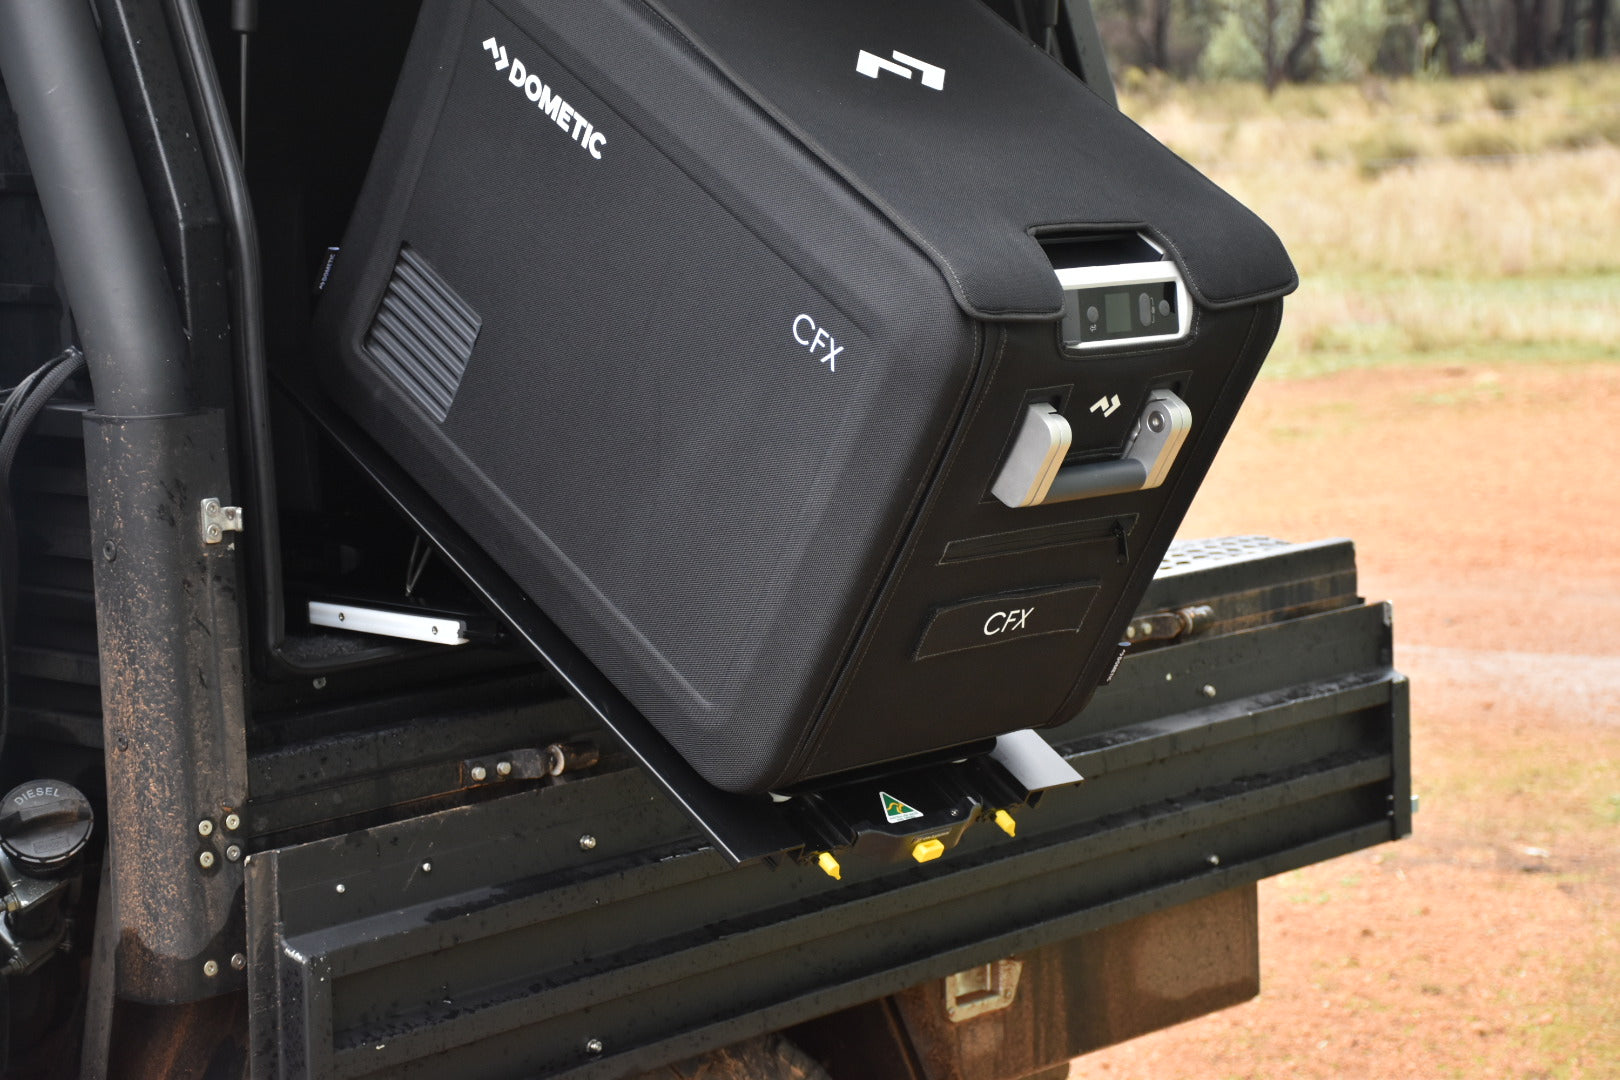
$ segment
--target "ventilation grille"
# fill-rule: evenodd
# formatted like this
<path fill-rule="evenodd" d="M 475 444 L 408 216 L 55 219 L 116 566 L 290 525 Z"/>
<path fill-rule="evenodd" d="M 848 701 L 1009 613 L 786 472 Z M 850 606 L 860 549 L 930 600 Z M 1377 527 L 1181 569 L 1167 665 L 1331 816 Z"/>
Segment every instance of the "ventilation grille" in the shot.
<path fill-rule="evenodd" d="M 381 304 L 365 339 L 368 352 L 408 395 L 439 422 L 443 423 L 453 402 L 482 323 L 479 316 L 419 254 L 402 245 Z"/>
<path fill-rule="evenodd" d="M 1291 542 L 1264 536 L 1250 535 L 1174 541 L 1160 564 L 1159 574 L 1225 562 L 1246 559 L 1294 546 Z"/>

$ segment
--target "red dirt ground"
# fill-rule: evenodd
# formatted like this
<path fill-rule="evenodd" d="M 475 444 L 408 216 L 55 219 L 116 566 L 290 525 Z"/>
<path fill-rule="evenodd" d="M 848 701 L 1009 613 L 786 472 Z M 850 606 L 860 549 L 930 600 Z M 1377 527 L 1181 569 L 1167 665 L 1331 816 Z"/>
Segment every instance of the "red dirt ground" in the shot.
<path fill-rule="evenodd" d="M 1412 680 L 1415 790 L 1423 797 L 1415 837 L 1264 882 L 1260 887 L 1262 994 L 1257 1001 L 1075 1061 L 1073 1080 L 1300 1077 L 1620 1077 L 1620 366 L 1547 365 L 1375 370 L 1258 384 L 1182 531 L 1185 536 L 1260 533 L 1299 540 L 1348 535 L 1356 540 L 1363 596 L 1395 602 L 1396 663 Z"/>

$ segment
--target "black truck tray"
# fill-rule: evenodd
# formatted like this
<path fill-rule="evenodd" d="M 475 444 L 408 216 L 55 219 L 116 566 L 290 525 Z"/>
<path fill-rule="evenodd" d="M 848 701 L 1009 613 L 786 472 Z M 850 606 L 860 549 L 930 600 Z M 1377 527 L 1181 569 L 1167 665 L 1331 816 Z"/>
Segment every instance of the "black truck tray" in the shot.
<path fill-rule="evenodd" d="M 1407 682 L 1391 668 L 1391 609 L 1357 597 L 1353 547 L 1346 541 L 1299 544 L 1241 537 L 1176 545 L 1128 627 L 1138 644 L 1081 717 L 1044 735 L 1085 778 L 1016 813 L 1016 837 L 980 820 L 940 857 L 924 864 L 864 842 L 841 854 L 841 881 L 808 860 L 772 859 L 734 867 L 632 758 L 607 754 L 599 766 L 549 782 L 488 779 L 489 801 L 254 853 L 246 867 L 254 1076 L 618 1077 L 815 1017 L 937 977 L 1402 836 L 1411 830 Z M 436 706 L 444 752 L 491 764 L 512 752 L 469 753 L 448 741 L 590 739 L 590 713 L 567 701 L 550 705 Z M 282 828 L 274 788 L 311 782 L 314 757 L 256 764 L 252 831 Z"/>

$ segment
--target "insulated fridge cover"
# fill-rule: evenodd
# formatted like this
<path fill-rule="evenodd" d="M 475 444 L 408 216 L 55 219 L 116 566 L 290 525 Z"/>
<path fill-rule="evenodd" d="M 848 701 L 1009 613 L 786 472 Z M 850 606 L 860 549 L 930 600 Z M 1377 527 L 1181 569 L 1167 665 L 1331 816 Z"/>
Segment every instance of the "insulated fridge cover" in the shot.
<path fill-rule="evenodd" d="M 1295 271 L 1271 230 L 975 0 L 426 0 L 368 178 L 317 312 L 320 367 L 331 396 L 460 523 L 710 783 L 737 792 L 771 791 L 929 754 L 963 755 L 997 734 L 1071 718 L 1116 663 L 1121 634 L 1273 339 Z"/>

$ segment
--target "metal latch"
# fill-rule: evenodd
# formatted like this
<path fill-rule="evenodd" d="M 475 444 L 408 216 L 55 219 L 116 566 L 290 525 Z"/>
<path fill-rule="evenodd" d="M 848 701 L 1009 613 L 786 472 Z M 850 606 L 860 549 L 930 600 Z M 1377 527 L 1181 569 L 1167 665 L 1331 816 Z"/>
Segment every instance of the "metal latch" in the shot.
<path fill-rule="evenodd" d="M 952 1023 L 962 1022 L 978 1016 L 1008 1008 L 1014 1003 L 1022 965 L 1018 960 L 1004 959 L 951 975 L 944 980 L 945 1010 L 948 1018 Z"/>
<path fill-rule="evenodd" d="M 205 544 L 218 544 L 223 542 L 225 532 L 241 532 L 244 528 L 244 512 L 240 506 L 224 506 L 219 498 L 211 497 L 203 500 L 201 504 L 201 523 Z"/>
<path fill-rule="evenodd" d="M 1127 643 L 1136 644 L 1153 641 L 1172 641 L 1186 635 L 1194 634 L 1208 626 L 1214 617 L 1214 609 L 1208 605 L 1195 605 L 1173 610 L 1135 616 L 1126 628 L 1125 635 Z"/>

